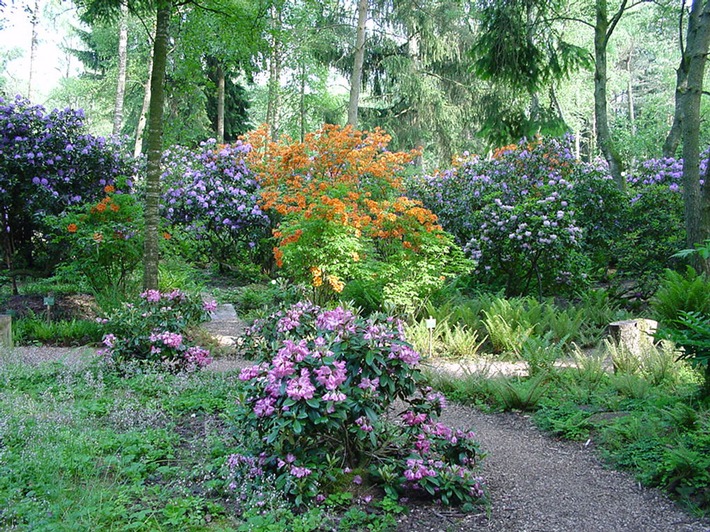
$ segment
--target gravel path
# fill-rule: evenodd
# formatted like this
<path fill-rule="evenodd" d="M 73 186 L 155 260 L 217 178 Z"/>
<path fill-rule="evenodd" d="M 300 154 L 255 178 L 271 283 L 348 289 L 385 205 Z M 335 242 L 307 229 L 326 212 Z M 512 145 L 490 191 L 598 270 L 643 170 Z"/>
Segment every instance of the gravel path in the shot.
<path fill-rule="evenodd" d="M 490 516 L 480 527 L 486 530 L 540 532 L 572 531 L 589 532 L 596 531 L 681 532 L 710 531 L 710 522 L 693 519 L 657 490 L 642 488 L 626 473 L 605 469 L 590 449 L 581 444 L 555 440 L 538 431 L 527 417 L 517 414 L 484 414 L 477 410 L 458 405 L 448 405 L 442 416 L 442 421 L 458 428 L 473 428 L 487 455 L 483 462 L 483 475 L 488 485 L 492 501 Z"/>
<path fill-rule="evenodd" d="M 409 532 L 432 532 L 482 530 L 514 532 L 617 532 L 710 532 L 710 521 L 696 519 L 680 509 L 658 490 L 642 488 L 628 474 L 605 469 L 590 449 L 581 444 L 555 440 L 537 430 L 526 416 L 518 414 L 485 414 L 475 409 L 451 404 L 444 410 L 441 421 L 457 428 L 474 430 L 487 455 L 483 463 L 483 475 L 488 487 L 492 502 L 489 514 L 463 514 L 437 506 L 415 506 L 410 513 L 400 519 L 398 530 Z M 11 360 L 35 363 L 45 360 L 60 360 L 70 364 L 80 364 L 91 356 L 91 349 L 17 348 L 0 354 L 0 360 Z M 216 361 L 211 370 L 222 371 L 234 370 L 250 364 L 234 357 Z M 230 332 L 226 324 L 212 323 L 213 330 L 216 334 Z M 233 320 L 232 309 L 227 309 L 223 319 Z"/>

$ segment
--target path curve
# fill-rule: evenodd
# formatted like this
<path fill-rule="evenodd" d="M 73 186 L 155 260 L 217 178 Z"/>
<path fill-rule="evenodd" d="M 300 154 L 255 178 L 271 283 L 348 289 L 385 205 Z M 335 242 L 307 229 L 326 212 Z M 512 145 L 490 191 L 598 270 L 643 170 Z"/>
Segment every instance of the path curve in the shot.
<path fill-rule="evenodd" d="M 540 432 L 527 416 L 512 413 L 486 414 L 474 408 L 450 403 L 443 411 L 441 421 L 455 428 L 474 431 L 487 455 L 482 464 L 483 474 L 492 502 L 489 514 L 465 514 L 435 506 L 415 507 L 410 514 L 401 517 L 398 530 L 409 532 L 431 532 L 483 530 L 507 532 L 710 532 L 710 521 L 695 519 L 678 507 L 659 490 L 640 487 L 629 474 L 606 469 L 590 449 L 578 443 L 556 440 Z M 7 350 L 0 359 L 33 363 L 54 360 L 77 364 L 92 359 L 93 350 L 32 347 Z M 243 323 L 236 317 L 233 308 L 221 308 L 210 325 L 211 332 L 227 345 L 243 330 Z M 210 370 L 229 372 L 252 364 L 236 356 L 216 360 Z"/>
<path fill-rule="evenodd" d="M 602 531 L 607 532 L 710 532 L 710 523 L 694 518 L 679 508 L 659 490 L 640 487 L 629 474 L 605 468 L 592 451 L 580 443 L 556 440 L 540 432 L 527 416 L 512 413 L 502 414 L 485 414 L 474 408 L 454 404 L 447 406 L 441 417 L 442 422 L 463 429 L 473 428 L 487 455 L 483 462 L 483 476 L 488 486 L 492 501 L 490 517 L 481 528 L 494 531 L 557 532 L 577 531 L 584 532 Z"/>

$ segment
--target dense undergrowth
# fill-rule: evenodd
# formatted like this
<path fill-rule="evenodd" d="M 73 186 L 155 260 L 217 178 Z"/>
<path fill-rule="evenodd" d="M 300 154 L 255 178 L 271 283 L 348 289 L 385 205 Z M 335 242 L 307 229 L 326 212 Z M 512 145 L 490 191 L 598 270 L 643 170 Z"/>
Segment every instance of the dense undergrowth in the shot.
<path fill-rule="evenodd" d="M 9 529 L 54 530 L 58 529 L 185 530 L 321 530 L 392 529 L 397 514 L 405 510 L 395 500 L 386 498 L 365 502 L 344 489 L 340 495 L 304 511 L 295 509 L 286 495 L 275 487 L 273 477 L 239 477 L 237 487 L 227 457 L 245 444 L 245 430 L 230 415 L 244 386 L 236 373 L 207 372 L 175 375 L 152 371 L 140 372 L 122 378 L 95 361 L 78 367 L 49 362 L 36 366 L 3 363 L 0 375 L 0 440 L 3 446 L 0 467 L 0 528 Z"/>

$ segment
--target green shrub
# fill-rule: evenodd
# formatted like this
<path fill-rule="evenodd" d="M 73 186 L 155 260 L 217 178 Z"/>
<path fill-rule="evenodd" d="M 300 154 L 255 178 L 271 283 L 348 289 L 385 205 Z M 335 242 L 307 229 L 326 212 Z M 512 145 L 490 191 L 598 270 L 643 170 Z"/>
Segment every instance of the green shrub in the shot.
<path fill-rule="evenodd" d="M 13 340 L 15 345 L 29 345 L 38 344 L 60 346 L 78 346 L 100 343 L 105 330 L 104 325 L 91 320 L 62 320 L 49 322 L 39 317 L 33 317 L 23 318 L 13 321 Z"/>
<path fill-rule="evenodd" d="M 680 311 L 680 317 L 659 331 L 658 337 L 671 340 L 683 350 L 679 357 L 688 360 L 691 364 L 704 370 L 705 376 L 705 385 L 702 392 L 705 397 L 710 397 L 710 314 L 702 314 L 698 312 L 692 312 Z"/>
<path fill-rule="evenodd" d="M 666 269 L 664 277 L 652 301 L 652 308 L 657 319 L 662 326 L 672 323 L 680 317 L 682 311 L 689 312 L 696 312 L 710 316 L 710 280 L 706 275 L 696 272 L 692 267 L 688 266 L 685 272 L 678 272 Z"/>
<path fill-rule="evenodd" d="M 481 500 L 483 491 L 473 463 L 479 451 L 472 434 L 452 429 L 436 421 L 443 405 L 443 396 L 425 388 L 414 396 L 421 375 L 418 369 L 419 354 L 405 341 L 402 324 L 390 317 L 377 314 L 365 319 L 342 307 L 326 310 L 304 301 L 255 324 L 247 336 L 244 353 L 261 363 L 241 371 L 240 379 L 248 383 L 236 414 L 238 421 L 257 433 L 261 443 L 249 456 L 235 455 L 233 461 L 256 460 L 260 468 L 275 475 L 276 485 L 300 505 L 318 497 L 341 491 L 343 485 L 379 485 L 391 498 L 411 491 L 450 504 L 470 505 Z M 402 423 L 394 423 L 383 416 L 397 398 L 409 403 L 401 414 Z"/>
<path fill-rule="evenodd" d="M 114 186 L 108 185 L 104 188 L 105 196 L 101 201 L 73 207 L 61 216 L 49 219 L 55 232 L 55 239 L 58 243 L 67 247 L 68 255 L 66 266 L 81 274 L 87 281 L 95 293 L 106 292 L 117 292 L 126 295 L 143 256 L 142 229 L 141 231 L 142 208 L 133 194 L 116 193 Z"/>
<path fill-rule="evenodd" d="M 189 328 L 205 320 L 210 312 L 217 306 L 215 302 L 202 302 L 199 296 L 191 296 L 176 289 L 168 293 L 162 293 L 156 290 L 146 290 L 135 303 L 126 303 L 106 318 L 106 329 L 110 332 L 104 336 L 103 342 L 106 346 L 108 359 L 120 370 L 124 371 L 132 365 L 148 365 L 173 371 L 201 369 L 212 361 L 209 351 L 190 343 Z"/>

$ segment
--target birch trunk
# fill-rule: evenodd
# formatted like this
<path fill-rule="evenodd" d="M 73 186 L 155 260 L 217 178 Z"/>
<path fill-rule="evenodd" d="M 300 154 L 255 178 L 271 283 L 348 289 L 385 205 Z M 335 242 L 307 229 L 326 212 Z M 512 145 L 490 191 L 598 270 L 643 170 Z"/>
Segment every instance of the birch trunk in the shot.
<path fill-rule="evenodd" d="M 218 64 L 217 69 L 217 76 L 218 80 L 217 87 L 217 129 L 216 134 L 218 144 L 224 144 L 225 118 L 225 72 L 222 66 Z"/>
<path fill-rule="evenodd" d="M 620 9 L 615 18 L 615 22 L 609 23 L 607 0 L 597 0 L 595 5 L 596 9 L 596 21 L 594 38 L 595 60 L 594 85 L 594 101 L 596 125 L 596 134 L 598 146 L 609 165 L 609 170 L 617 185 L 621 190 L 625 190 L 625 180 L 622 174 L 622 164 L 621 159 L 613 144 L 608 121 L 607 86 L 607 47 L 609 38 L 621 13 L 625 9 L 626 1 L 622 2 Z"/>
<path fill-rule="evenodd" d="M 127 19 L 128 15 L 127 3 L 121 3 L 121 14 L 119 24 L 118 63 L 118 71 L 114 110 L 112 135 L 116 136 L 120 135 L 123 123 L 124 103 L 127 73 L 127 53 L 128 31 Z"/>
<path fill-rule="evenodd" d="M 366 26 L 368 7 L 368 0 L 358 0 L 357 10 L 358 20 L 355 48 L 354 66 L 351 78 L 351 82 L 348 112 L 348 119 L 347 123 L 357 129 L 359 100 L 362 81 L 362 72 L 364 61 L 366 30 Z"/>
<path fill-rule="evenodd" d="M 143 137 L 147 121 L 147 115 L 150 103 L 151 91 L 151 85 L 153 65 L 153 53 L 151 52 L 148 63 L 148 78 L 145 84 L 144 97 L 136 130 L 134 149 L 134 157 L 140 156 L 142 152 Z M 155 33 L 152 38 L 153 42 L 155 41 Z"/>

